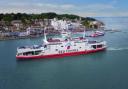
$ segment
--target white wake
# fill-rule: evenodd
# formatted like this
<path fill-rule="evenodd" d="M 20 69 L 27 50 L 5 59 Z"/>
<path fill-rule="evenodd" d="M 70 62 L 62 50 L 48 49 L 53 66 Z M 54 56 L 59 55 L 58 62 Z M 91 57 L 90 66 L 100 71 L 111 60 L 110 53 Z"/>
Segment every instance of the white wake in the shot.
<path fill-rule="evenodd" d="M 112 51 L 119 51 L 124 50 L 128 50 L 128 47 L 120 48 L 115 48 L 109 47 L 111 48 L 107 48 L 107 50 Z"/>

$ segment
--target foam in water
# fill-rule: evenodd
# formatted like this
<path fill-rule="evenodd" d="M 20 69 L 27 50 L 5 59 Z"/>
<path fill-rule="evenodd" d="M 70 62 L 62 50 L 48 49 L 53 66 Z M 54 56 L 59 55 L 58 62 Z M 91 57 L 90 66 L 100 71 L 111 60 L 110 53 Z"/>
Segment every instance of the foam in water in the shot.
<path fill-rule="evenodd" d="M 117 51 L 120 50 L 118 51 L 124 50 L 128 50 L 128 47 L 124 47 L 126 48 L 109 48 L 106 50 L 113 51 Z"/>

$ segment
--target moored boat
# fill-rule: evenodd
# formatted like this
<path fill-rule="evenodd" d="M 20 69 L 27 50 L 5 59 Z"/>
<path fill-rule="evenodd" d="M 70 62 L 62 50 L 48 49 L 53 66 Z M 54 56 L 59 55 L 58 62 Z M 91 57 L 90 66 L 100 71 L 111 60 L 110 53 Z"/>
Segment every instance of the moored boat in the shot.
<path fill-rule="evenodd" d="M 100 31 L 95 31 L 94 33 L 89 36 L 92 37 L 104 36 L 105 33 Z"/>

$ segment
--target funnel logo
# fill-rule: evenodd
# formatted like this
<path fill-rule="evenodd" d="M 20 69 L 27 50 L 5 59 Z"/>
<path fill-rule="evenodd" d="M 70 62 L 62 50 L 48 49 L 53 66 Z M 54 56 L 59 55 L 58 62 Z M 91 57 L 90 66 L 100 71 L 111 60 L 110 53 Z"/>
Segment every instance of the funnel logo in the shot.
<path fill-rule="evenodd" d="M 69 42 L 65 45 L 67 48 L 68 49 L 70 49 L 71 43 Z"/>

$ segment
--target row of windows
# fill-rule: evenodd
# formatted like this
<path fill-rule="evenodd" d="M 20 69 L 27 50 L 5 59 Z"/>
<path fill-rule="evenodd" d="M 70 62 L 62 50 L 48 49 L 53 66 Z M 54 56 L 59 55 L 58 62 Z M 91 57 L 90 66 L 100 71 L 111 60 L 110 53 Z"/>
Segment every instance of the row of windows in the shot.
<path fill-rule="evenodd" d="M 60 47 L 65 47 L 63 45 Z M 76 46 L 75 44 L 74 46 Z"/>
<path fill-rule="evenodd" d="M 79 49 L 74 49 L 72 50 L 63 50 L 59 51 L 59 54 L 61 54 L 69 52 L 77 52 L 78 50 Z"/>
<path fill-rule="evenodd" d="M 104 46 L 102 45 L 93 45 L 91 46 L 95 49 L 98 48 L 102 48 Z"/>
<path fill-rule="evenodd" d="M 76 43 L 85 43 L 82 41 L 83 42 L 78 41 L 80 42 L 73 42 Z"/>
<path fill-rule="evenodd" d="M 43 51 L 40 50 L 38 51 L 32 51 L 23 53 L 23 55 L 26 55 L 26 56 L 29 55 L 37 55 L 41 53 Z M 17 55 L 22 55 L 21 53 Z"/>

